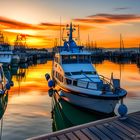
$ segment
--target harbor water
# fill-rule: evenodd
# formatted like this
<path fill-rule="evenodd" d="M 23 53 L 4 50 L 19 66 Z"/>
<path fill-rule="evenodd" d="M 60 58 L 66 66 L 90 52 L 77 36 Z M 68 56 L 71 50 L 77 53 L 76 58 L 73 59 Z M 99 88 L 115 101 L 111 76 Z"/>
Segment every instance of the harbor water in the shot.
<path fill-rule="evenodd" d="M 92 113 L 86 112 L 75 107 L 70 105 L 63 101 L 61 101 L 59 105 L 54 103 L 56 102 L 53 99 L 49 97 L 47 91 L 48 91 L 47 82 L 45 78 L 45 73 L 51 73 L 52 61 L 41 61 L 35 64 L 24 64 L 16 68 L 12 68 L 10 72 L 12 75 L 12 79 L 15 85 L 10 89 L 9 93 L 5 94 L 5 97 L 1 97 L 1 107 L 0 107 L 2 115 L 1 116 L 1 140 L 17 140 L 24 139 L 47 133 L 82 123 L 93 121 L 97 119 L 103 118 L 105 116 L 98 116 Z M 98 63 L 94 64 L 98 74 L 103 75 L 110 78 L 112 71 L 114 78 L 121 78 L 121 86 L 128 91 L 127 97 L 124 99 L 124 103 L 128 106 L 128 113 L 138 111 L 140 111 L 140 92 L 139 94 L 140 88 L 140 68 L 135 64 L 129 62 L 121 64 L 122 63 L 115 63 L 108 61 L 103 61 L 102 63 Z M 79 114 L 79 118 L 84 115 L 85 121 L 81 119 L 82 120 L 76 119 Z M 62 121 L 68 124 L 59 124 L 63 127 L 55 126 Z M 59 119 L 58 118 L 60 114 L 60 110 L 64 109 L 64 111 L 61 111 L 63 116 Z M 55 107 L 59 108 L 60 105 L 61 109 L 54 109 Z M 70 109 L 72 111 L 70 114 Z M 115 111 L 117 115 L 117 111 L 115 110 Z M 66 114 L 67 110 L 69 112 Z M 64 115 L 65 119 L 63 117 Z"/>

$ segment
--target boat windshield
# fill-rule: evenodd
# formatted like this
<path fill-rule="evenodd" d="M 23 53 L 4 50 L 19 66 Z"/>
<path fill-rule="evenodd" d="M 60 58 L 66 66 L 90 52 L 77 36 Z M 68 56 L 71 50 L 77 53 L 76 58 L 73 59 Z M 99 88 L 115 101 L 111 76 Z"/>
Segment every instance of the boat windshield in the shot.
<path fill-rule="evenodd" d="M 72 75 L 79 75 L 83 74 L 90 75 L 96 75 L 97 74 L 96 71 L 88 71 L 80 72 L 82 71 L 79 71 L 75 72 L 71 72 Z"/>
<path fill-rule="evenodd" d="M 75 63 L 91 63 L 91 56 L 89 55 L 62 55 L 62 64 L 66 64 Z"/>

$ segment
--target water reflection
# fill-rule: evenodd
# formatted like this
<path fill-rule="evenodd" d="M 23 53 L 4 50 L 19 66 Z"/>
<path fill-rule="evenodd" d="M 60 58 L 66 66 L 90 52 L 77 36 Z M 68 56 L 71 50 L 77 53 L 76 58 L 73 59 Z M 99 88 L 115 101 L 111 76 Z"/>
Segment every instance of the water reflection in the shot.
<path fill-rule="evenodd" d="M 44 64 L 44 60 L 40 60 L 37 64 L 29 64 L 19 65 L 18 68 L 17 73 L 12 75 L 12 79 L 14 82 L 14 87 L 11 88 L 9 92 L 9 99 L 8 106 L 5 113 L 3 121 L 4 125 L 3 128 L 3 132 L 2 139 L 8 139 L 12 140 L 19 139 L 23 139 L 50 132 L 52 131 L 51 122 L 51 101 L 47 94 L 48 89 L 47 87 L 47 83 L 44 76 L 46 72 L 46 70 L 51 71 L 51 61 Z"/>
<path fill-rule="evenodd" d="M 1 120 L 3 116 L 7 106 L 8 102 L 8 92 L 4 93 L 6 94 L 0 96 L 0 120 Z"/>
<path fill-rule="evenodd" d="M 3 116 L 7 107 L 8 101 L 8 90 L 4 95 L 0 95 L 0 118 L 1 126 L 0 135 L 0 139 L 2 139 L 3 125 Z"/>
<path fill-rule="evenodd" d="M 86 112 L 77 108 L 58 98 L 56 98 L 57 100 L 50 98 L 47 93 L 48 91 L 47 83 L 44 76 L 47 73 L 51 74 L 52 65 L 52 61 L 42 60 L 37 61 L 33 63 L 31 62 L 28 64 L 24 64 L 17 66 L 12 66 L 8 73 L 11 73 L 11 78 L 14 83 L 14 87 L 11 88 L 9 92 L 8 106 L 3 116 L 3 124 L 4 122 L 3 128 L 2 139 L 8 139 L 12 140 L 19 139 L 23 139 L 50 132 L 52 131 L 52 121 L 51 116 L 52 104 L 53 102 L 53 130 L 57 130 L 61 129 L 75 125 L 88 122 L 99 119 L 106 116 L 102 116 L 91 113 Z M 124 63 L 118 62 L 105 61 L 101 62 L 101 61 L 95 63 L 98 73 L 110 78 L 112 71 L 115 77 L 121 78 L 121 86 L 127 90 L 128 94 L 125 100 L 125 103 L 128 107 L 130 112 L 138 111 L 140 106 L 140 93 L 139 95 L 140 87 L 140 71 L 136 64 L 132 63 Z"/>
<path fill-rule="evenodd" d="M 72 105 L 69 103 L 63 100 L 59 95 L 59 94 L 56 93 L 52 98 L 52 115 L 53 121 L 52 125 L 53 127 L 53 131 L 55 131 L 70 127 L 86 123 L 93 121 L 94 121 L 105 118 L 115 116 L 115 114 L 110 115 L 100 114 L 98 112 L 98 114 L 94 112 L 90 112 L 77 107 Z"/>

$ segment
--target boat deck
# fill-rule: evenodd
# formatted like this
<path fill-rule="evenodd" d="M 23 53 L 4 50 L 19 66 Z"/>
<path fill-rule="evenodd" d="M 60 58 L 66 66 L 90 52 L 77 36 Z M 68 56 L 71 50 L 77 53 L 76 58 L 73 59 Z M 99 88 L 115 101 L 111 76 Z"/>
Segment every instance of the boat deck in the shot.
<path fill-rule="evenodd" d="M 78 139 L 83 140 L 140 140 L 140 111 L 134 113 L 128 114 L 126 119 L 120 119 L 120 117 L 114 117 L 101 120 L 73 127 L 59 131 L 48 134 L 42 135 L 37 137 L 29 138 L 29 140 L 80 140 Z"/>

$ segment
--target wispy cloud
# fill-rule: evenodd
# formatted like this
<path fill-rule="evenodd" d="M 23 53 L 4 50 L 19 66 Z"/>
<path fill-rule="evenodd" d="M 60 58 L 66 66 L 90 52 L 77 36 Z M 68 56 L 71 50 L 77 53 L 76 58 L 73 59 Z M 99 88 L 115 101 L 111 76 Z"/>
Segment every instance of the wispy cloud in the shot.
<path fill-rule="evenodd" d="M 0 30 L 6 30 L 10 31 L 10 30 L 12 31 L 13 30 L 17 31 L 15 30 L 49 30 L 56 31 L 60 30 L 60 25 L 61 24 L 57 23 L 44 22 L 34 25 L 36 24 L 31 24 L 18 21 L 4 17 L 0 17 Z M 87 30 L 93 28 L 93 26 L 87 25 L 85 25 L 81 24 L 80 27 L 81 30 Z M 61 26 L 62 28 L 66 26 L 67 25 L 63 24 Z"/>
<path fill-rule="evenodd" d="M 104 24 L 110 24 L 119 23 L 130 22 L 134 22 L 139 21 L 140 23 L 140 15 L 130 14 L 110 14 L 104 13 L 101 13 L 97 14 L 88 16 L 85 18 L 79 18 L 73 20 L 76 22 L 85 23 L 89 23 Z"/>
<path fill-rule="evenodd" d="M 49 29 L 50 30 L 60 30 L 60 24 L 52 23 L 41 23 L 40 25 Z M 93 28 L 93 26 L 87 25 L 85 25 L 81 24 L 80 27 L 81 30 L 87 30 Z M 61 28 L 66 27 L 66 24 L 61 24 Z M 76 27 L 78 27 L 78 24 L 75 24 Z"/>
<path fill-rule="evenodd" d="M 117 7 L 112 10 L 117 11 L 127 10 L 131 9 L 131 7 Z"/>
<path fill-rule="evenodd" d="M 39 25 L 36 25 L 25 23 L 11 19 L 4 17 L 0 17 L 0 24 L 1 28 L 8 29 L 27 29 L 40 30 L 44 28 L 37 26 Z"/>
<path fill-rule="evenodd" d="M 0 17 L 0 28 L 3 29 L 9 29 L 24 30 L 49 30 L 53 29 L 51 30 L 56 30 L 60 29 L 60 25 L 56 23 L 48 23 L 50 22 L 36 24 L 32 24 L 26 23 L 11 19 L 4 17 Z"/>

